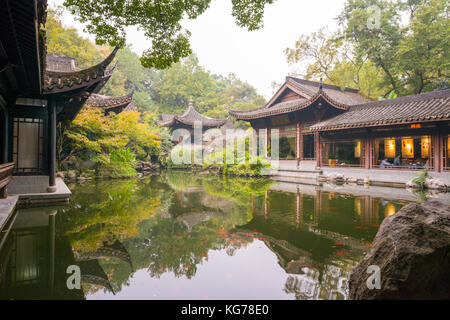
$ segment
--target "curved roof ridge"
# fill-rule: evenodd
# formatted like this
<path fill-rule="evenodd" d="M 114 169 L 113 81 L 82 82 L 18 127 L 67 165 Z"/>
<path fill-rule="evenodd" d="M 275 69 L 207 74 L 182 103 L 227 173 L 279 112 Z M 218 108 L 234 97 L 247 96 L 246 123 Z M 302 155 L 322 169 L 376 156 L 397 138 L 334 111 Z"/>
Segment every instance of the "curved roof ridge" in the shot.
<path fill-rule="evenodd" d="M 335 85 L 330 84 L 322 83 L 323 88 L 325 88 L 335 90 L 340 90 L 344 92 L 360 93 L 358 89 L 347 87 L 343 87 Z M 319 87 L 320 83 L 315 81 L 304 79 L 297 78 L 292 76 L 287 76 L 286 79 L 291 79 L 296 82 L 310 85 Z"/>
<path fill-rule="evenodd" d="M 86 102 L 87 105 L 94 107 L 103 109 L 106 111 L 113 109 L 114 112 L 119 113 L 123 111 L 132 101 L 132 98 L 134 94 L 134 87 L 129 94 L 121 96 L 111 96 L 98 94 L 94 93 L 90 95 L 90 96 Z"/>
<path fill-rule="evenodd" d="M 104 60 L 97 64 L 86 69 L 75 71 L 53 71 L 49 70 L 45 71 L 44 90 L 47 93 L 69 91 L 76 88 L 90 85 L 99 82 L 105 75 L 106 68 L 113 60 L 119 48 L 117 46 Z M 87 83 L 84 86 L 83 83 Z"/>
<path fill-rule="evenodd" d="M 346 105 L 338 102 L 331 98 L 323 89 L 319 89 L 317 93 L 309 99 L 298 99 L 277 104 L 269 108 L 263 108 L 268 111 L 258 113 L 253 115 L 249 114 L 259 109 L 255 109 L 245 112 L 239 112 L 233 113 L 229 108 L 230 115 L 239 117 L 240 114 L 242 119 L 248 119 L 265 117 L 297 111 L 308 107 L 318 100 L 318 99 L 322 98 L 333 107 L 346 111 L 349 107 Z"/>
<path fill-rule="evenodd" d="M 193 104 L 192 99 L 190 99 L 188 108 L 181 115 L 171 114 L 165 114 L 161 116 L 161 120 L 157 121 L 158 124 L 164 126 L 171 126 L 176 120 L 187 125 L 194 125 L 196 121 L 202 122 L 204 126 L 213 127 L 219 127 L 225 124 L 227 121 L 226 119 L 222 119 L 214 118 L 203 115 L 194 108 Z"/>

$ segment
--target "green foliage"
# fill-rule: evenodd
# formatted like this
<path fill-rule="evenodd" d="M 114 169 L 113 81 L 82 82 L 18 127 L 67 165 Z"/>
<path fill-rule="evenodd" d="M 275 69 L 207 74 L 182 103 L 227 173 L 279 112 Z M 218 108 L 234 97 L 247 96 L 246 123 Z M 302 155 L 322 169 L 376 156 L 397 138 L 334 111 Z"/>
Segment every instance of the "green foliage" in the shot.
<path fill-rule="evenodd" d="M 122 150 L 118 149 L 119 150 L 113 150 L 109 156 L 106 154 L 100 154 L 96 156 L 93 160 L 97 163 L 97 175 L 102 177 L 117 178 L 127 178 L 136 176 L 137 173 L 134 169 L 136 162 L 135 156 L 133 154 L 129 149 Z"/>
<path fill-rule="evenodd" d="M 159 112 L 164 113 L 173 113 L 180 114 L 185 111 L 191 98 L 197 110 L 207 116 L 219 118 L 224 118 L 228 117 L 228 113 L 225 107 L 241 110 L 251 109 L 262 106 L 265 102 L 263 97 L 257 94 L 256 89 L 247 83 L 242 81 L 232 74 L 226 77 L 211 74 L 199 65 L 198 59 L 194 54 L 179 63 L 175 64 L 169 69 L 160 73 L 160 77 L 156 79 L 152 86 L 152 96 L 155 102 L 159 107 Z"/>
<path fill-rule="evenodd" d="M 45 28 L 46 36 L 47 53 L 62 56 L 76 58 L 78 67 L 83 68 L 87 68 L 100 61 L 101 57 L 98 53 L 98 49 L 96 47 L 91 41 L 80 36 L 75 28 L 71 27 L 64 27 L 61 21 L 62 7 L 58 7 L 54 10 L 48 9 Z"/>
<path fill-rule="evenodd" d="M 398 96 L 419 93 L 436 89 L 436 82 L 448 81 L 449 73 L 449 34 L 450 30 L 449 9 L 449 0 L 403 1 L 371 0 L 348 0 L 344 10 L 338 19 L 344 28 L 344 34 L 353 46 L 356 58 L 361 59 L 368 59 L 383 71 L 385 82 L 390 89 L 387 93 L 394 91 Z M 381 9 L 378 18 L 376 12 L 370 8 L 374 5 Z M 407 14 L 410 18 L 405 25 L 402 20 Z M 372 26 L 371 21 L 375 22 Z"/>
<path fill-rule="evenodd" d="M 412 181 L 415 184 L 421 188 L 419 189 L 424 189 L 427 178 L 429 178 L 430 177 L 428 173 L 427 169 L 422 169 L 424 170 L 420 170 L 420 171 Z"/>
<path fill-rule="evenodd" d="M 249 136 L 239 139 L 234 143 L 230 143 L 221 149 L 219 148 L 203 158 L 203 167 L 206 168 L 217 169 L 221 170 L 224 176 L 228 175 L 252 177 L 258 177 L 262 175 L 264 170 L 270 169 L 270 163 L 262 157 L 253 155 L 249 153 L 250 142 L 250 138 Z M 242 150 L 238 151 L 237 145 L 240 145 Z"/>
<path fill-rule="evenodd" d="M 79 0 L 65 0 L 64 5 L 86 25 L 86 30 L 95 35 L 97 44 L 108 44 L 112 46 L 124 46 L 126 39 L 126 27 L 134 26 L 145 32 L 145 36 L 151 40 L 151 47 L 145 51 L 140 59 L 143 66 L 151 68 L 165 69 L 192 53 L 189 42 L 190 31 L 182 29 L 181 21 L 185 18 L 193 20 L 206 11 L 210 4 L 211 0 L 181 0 L 147 1 Z M 250 30 L 256 30 L 262 27 L 262 21 L 265 5 L 273 2 L 275 0 L 250 0 L 240 1 L 232 0 L 232 14 L 235 18 L 238 26 L 246 27 Z"/>
<path fill-rule="evenodd" d="M 93 159 L 99 164 L 98 174 L 102 176 L 115 177 L 122 177 L 133 176 L 137 173 L 134 170 L 136 159 L 143 161 L 156 160 L 163 158 L 161 146 L 161 139 L 158 135 L 158 129 L 150 127 L 148 123 L 141 123 L 139 113 L 134 111 L 123 112 L 117 115 L 104 115 L 101 109 L 89 107 L 84 107 L 73 122 L 65 126 L 60 124 L 58 144 L 58 161 L 60 165 L 74 157 L 84 160 Z"/>
<path fill-rule="evenodd" d="M 353 87 L 359 89 L 361 93 L 369 98 L 387 97 L 393 92 L 398 96 L 415 94 L 449 87 L 450 55 L 450 37 L 449 0 L 406 1 L 370 0 L 347 0 L 345 7 L 338 19 L 344 31 L 336 34 L 328 34 L 323 29 L 309 36 L 302 36 L 296 43 L 294 48 L 286 49 L 285 52 L 289 63 L 308 62 L 305 77 L 317 79 L 324 77 L 326 82 L 343 87 Z"/>
<path fill-rule="evenodd" d="M 256 89 L 247 83 L 242 81 L 235 75 L 231 74 L 226 77 L 211 74 L 203 69 L 199 64 L 198 58 L 194 55 L 180 61 L 167 70 L 162 71 L 146 68 L 142 65 L 137 54 L 132 51 L 131 47 L 126 46 L 117 52 L 116 57 L 117 65 L 110 80 L 102 90 L 102 94 L 117 96 L 127 95 L 134 88 L 133 102 L 140 112 L 152 114 L 152 122 L 145 121 L 153 126 L 160 113 L 180 113 L 185 110 L 191 97 L 193 98 L 196 107 L 207 116 L 219 118 L 229 117 L 225 106 L 238 110 L 246 110 L 258 107 L 265 104 L 265 99 L 257 93 Z M 88 40 L 80 37 L 74 28 L 64 27 L 60 19 L 62 7 L 49 11 L 46 25 L 48 53 L 76 58 L 78 67 L 83 68 L 89 67 L 105 58 L 113 50 L 106 46 L 98 47 Z M 245 123 L 241 122 L 240 126 L 244 127 Z"/>

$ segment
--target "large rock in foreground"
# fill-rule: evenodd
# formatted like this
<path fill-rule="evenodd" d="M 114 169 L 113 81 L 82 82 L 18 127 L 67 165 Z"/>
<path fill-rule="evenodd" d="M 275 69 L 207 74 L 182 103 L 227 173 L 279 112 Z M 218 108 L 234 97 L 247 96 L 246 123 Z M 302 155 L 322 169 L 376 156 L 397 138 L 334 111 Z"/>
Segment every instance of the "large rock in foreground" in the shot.
<path fill-rule="evenodd" d="M 354 268 L 350 277 L 349 287 L 350 291 L 349 297 L 356 300 L 367 299 L 450 299 L 450 211 L 448 206 L 435 200 L 420 204 L 410 204 L 401 209 L 398 213 L 385 219 L 381 225 L 369 252 L 359 264 Z M 381 289 L 369 289 L 366 282 L 373 273 L 367 273 L 368 267 L 375 264 L 381 271 Z"/>

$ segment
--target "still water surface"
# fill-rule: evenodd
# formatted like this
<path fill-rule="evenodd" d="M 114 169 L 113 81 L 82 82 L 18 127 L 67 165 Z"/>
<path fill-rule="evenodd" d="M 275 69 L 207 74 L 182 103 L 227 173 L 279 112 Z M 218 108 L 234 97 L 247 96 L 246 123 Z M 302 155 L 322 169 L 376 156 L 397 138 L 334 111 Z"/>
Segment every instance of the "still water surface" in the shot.
<path fill-rule="evenodd" d="M 171 172 L 138 180 L 92 182 L 70 186 L 73 193 L 70 203 L 66 206 L 19 209 L 13 229 L 0 255 L 0 299 L 22 298 L 41 299 L 51 298 L 74 299 L 347 299 L 347 282 L 351 269 L 362 259 L 384 218 L 398 211 L 406 202 L 366 196 L 355 196 L 322 191 L 318 187 L 299 185 L 294 192 L 277 191 L 277 183 L 263 179 L 220 178 L 213 176 L 202 177 L 183 172 Z M 69 290 L 67 286 L 67 268 L 73 264 L 81 268 L 81 288 Z"/>

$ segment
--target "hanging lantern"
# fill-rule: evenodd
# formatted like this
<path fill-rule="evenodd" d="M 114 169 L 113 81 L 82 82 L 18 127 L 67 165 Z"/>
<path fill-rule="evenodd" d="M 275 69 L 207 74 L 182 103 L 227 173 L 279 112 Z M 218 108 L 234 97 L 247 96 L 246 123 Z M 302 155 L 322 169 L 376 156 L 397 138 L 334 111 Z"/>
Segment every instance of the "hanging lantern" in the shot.
<path fill-rule="evenodd" d="M 421 157 L 424 158 L 429 158 L 430 150 L 430 138 L 427 136 L 423 136 L 421 139 Z"/>
<path fill-rule="evenodd" d="M 385 139 L 385 157 L 388 158 L 395 158 L 396 154 L 395 153 L 395 139 Z"/>

